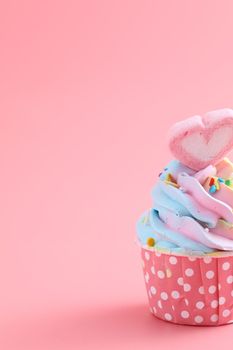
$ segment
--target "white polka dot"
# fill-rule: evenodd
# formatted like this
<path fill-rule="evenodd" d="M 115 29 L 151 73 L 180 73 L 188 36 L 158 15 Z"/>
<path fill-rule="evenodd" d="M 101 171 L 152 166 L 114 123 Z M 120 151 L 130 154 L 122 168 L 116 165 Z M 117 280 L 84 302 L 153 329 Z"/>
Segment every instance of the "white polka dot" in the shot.
<path fill-rule="evenodd" d="M 171 294 L 174 299 L 178 299 L 180 296 L 179 292 L 175 290 L 174 291 L 173 290 Z"/>
<path fill-rule="evenodd" d="M 211 300 L 211 307 L 213 308 L 217 308 L 218 306 L 218 301 L 217 300 L 213 300 L 212 302 Z"/>
<path fill-rule="evenodd" d="M 187 292 L 191 290 L 191 285 L 187 283 L 185 283 L 183 287 L 185 292 Z"/>
<path fill-rule="evenodd" d="M 229 262 L 225 262 L 224 264 L 223 262 L 222 269 L 226 271 L 227 270 L 230 268 L 230 263 Z"/>
<path fill-rule="evenodd" d="M 161 299 L 163 300 L 167 300 L 168 298 L 168 294 L 166 292 L 162 292 L 161 295 Z"/>
<path fill-rule="evenodd" d="M 145 252 L 145 259 L 148 260 L 150 259 L 150 254 L 147 252 Z"/>
<path fill-rule="evenodd" d="M 194 262 L 192 261 L 196 261 L 196 258 L 194 257 L 189 257 L 189 259 L 188 257 L 189 261 Z"/>
<path fill-rule="evenodd" d="M 208 279 L 212 279 L 214 276 L 214 271 L 210 271 L 212 270 L 206 272 L 206 276 Z"/>
<path fill-rule="evenodd" d="M 185 270 L 185 272 L 186 276 L 190 277 L 193 276 L 194 272 L 193 269 L 189 268 Z"/>
<path fill-rule="evenodd" d="M 157 291 L 155 287 L 153 286 L 151 286 L 150 290 L 153 295 L 155 295 Z"/>
<path fill-rule="evenodd" d="M 217 314 L 213 314 L 212 316 L 211 314 L 210 320 L 213 322 L 217 322 L 218 320 L 218 315 Z"/>
<path fill-rule="evenodd" d="M 145 280 L 147 284 L 149 281 L 149 277 L 150 279 L 148 272 L 146 272 L 145 276 Z"/>
<path fill-rule="evenodd" d="M 199 324 L 203 322 L 203 320 L 204 320 L 202 316 L 198 315 L 197 316 L 196 315 L 194 319 L 195 321 L 195 322 Z"/>
<path fill-rule="evenodd" d="M 152 274 L 155 275 L 155 267 L 153 266 L 152 265 L 151 270 Z"/>
<path fill-rule="evenodd" d="M 200 301 L 199 300 L 196 304 L 196 307 L 201 310 L 202 309 L 203 309 L 205 305 L 204 302 Z"/>
<path fill-rule="evenodd" d="M 153 309 L 154 314 L 158 313 L 157 312 L 157 310 L 154 306 Z"/>
<path fill-rule="evenodd" d="M 211 257 L 206 257 L 203 259 L 206 264 L 207 264 L 211 263 L 212 259 Z"/>
<path fill-rule="evenodd" d="M 164 316 L 165 318 L 165 319 L 169 321 L 173 319 L 172 318 L 171 314 L 167 313 L 166 312 Z"/>
<path fill-rule="evenodd" d="M 226 300 L 225 297 L 220 297 L 219 300 L 219 305 L 223 305 L 224 304 Z"/>
<path fill-rule="evenodd" d="M 161 253 L 157 251 L 155 254 L 158 258 L 159 257 L 161 256 Z"/>
<path fill-rule="evenodd" d="M 201 287 L 200 286 L 198 290 L 200 294 L 204 294 L 204 287 L 202 286 Z"/>
<path fill-rule="evenodd" d="M 231 275 L 227 277 L 227 283 L 229 284 L 233 283 L 233 276 Z"/>
<path fill-rule="evenodd" d="M 230 310 L 226 309 L 225 309 L 222 314 L 224 318 L 225 317 L 228 317 L 230 314 Z"/>
<path fill-rule="evenodd" d="M 211 285 L 208 289 L 208 290 L 210 294 L 214 294 L 215 293 L 217 288 L 216 287 L 215 285 Z"/>
<path fill-rule="evenodd" d="M 174 265 L 177 264 L 177 258 L 173 256 L 172 255 L 169 259 L 170 264 Z"/>
<path fill-rule="evenodd" d="M 162 305 L 161 300 L 157 300 L 159 301 L 157 303 L 159 308 L 162 309 Z"/>
<path fill-rule="evenodd" d="M 150 307 L 150 311 L 153 315 L 154 311 L 152 308 L 153 307 Z"/>
<path fill-rule="evenodd" d="M 184 282 L 183 278 L 181 277 L 180 276 L 177 280 L 177 283 L 181 286 L 183 286 Z"/>
<path fill-rule="evenodd" d="M 184 309 L 181 313 L 181 317 L 185 319 L 187 319 L 189 316 L 189 312 L 185 310 Z"/>
<path fill-rule="evenodd" d="M 189 304 L 189 303 L 188 299 L 184 299 L 184 301 L 187 307 Z"/>
<path fill-rule="evenodd" d="M 160 279 L 163 279 L 165 277 L 165 273 L 161 270 L 160 269 L 157 273 L 157 274 Z"/>

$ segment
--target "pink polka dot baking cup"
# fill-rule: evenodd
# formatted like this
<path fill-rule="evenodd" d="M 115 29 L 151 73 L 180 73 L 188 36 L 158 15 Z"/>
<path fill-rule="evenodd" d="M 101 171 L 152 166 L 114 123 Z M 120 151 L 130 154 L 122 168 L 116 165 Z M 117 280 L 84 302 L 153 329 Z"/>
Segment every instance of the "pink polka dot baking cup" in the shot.
<path fill-rule="evenodd" d="M 150 309 L 154 316 L 160 319 L 178 324 L 202 326 L 215 326 L 233 323 L 233 256 L 209 256 L 203 257 L 183 256 L 158 252 L 158 251 L 142 247 L 141 252 L 144 277 L 149 301 Z"/>

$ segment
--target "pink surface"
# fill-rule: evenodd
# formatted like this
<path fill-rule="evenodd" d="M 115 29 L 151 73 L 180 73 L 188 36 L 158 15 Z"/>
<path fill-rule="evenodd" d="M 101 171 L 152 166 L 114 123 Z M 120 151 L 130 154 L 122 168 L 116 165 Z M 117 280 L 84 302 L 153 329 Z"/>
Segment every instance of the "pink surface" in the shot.
<path fill-rule="evenodd" d="M 213 326 L 233 323 L 233 256 L 215 258 L 211 257 L 200 258 L 163 254 L 142 248 L 141 253 L 144 277 L 148 296 L 151 313 L 158 318 L 167 321 L 177 324 L 197 326 Z"/>
<path fill-rule="evenodd" d="M 175 326 L 155 319 L 149 314 L 138 249 L 133 243 L 135 235 L 135 221 L 142 212 L 151 205 L 150 190 L 158 174 L 170 157 L 165 136 L 169 126 L 184 117 L 232 105 L 233 78 L 232 23 L 233 2 L 193 1 L 133 1 L 129 0 L 107 1 L 13 1 L 2 2 L 0 14 L 0 40 L 1 44 L 0 67 L 0 113 L 1 117 L 0 140 L 0 160 L 1 164 L 0 183 L 1 233 L 0 274 L 1 278 L 0 299 L 0 346 L 2 350 L 93 349 L 144 349 L 165 348 L 194 349 L 207 347 L 217 348 L 220 341 L 229 350 L 232 346 L 232 326 L 209 328 Z"/>

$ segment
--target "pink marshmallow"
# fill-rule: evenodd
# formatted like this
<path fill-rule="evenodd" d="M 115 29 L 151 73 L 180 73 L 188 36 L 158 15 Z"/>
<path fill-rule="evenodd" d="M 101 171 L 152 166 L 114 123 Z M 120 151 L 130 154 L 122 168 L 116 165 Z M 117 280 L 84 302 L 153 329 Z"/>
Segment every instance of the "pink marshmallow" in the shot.
<path fill-rule="evenodd" d="M 233 146 L 233 110 L 229 109 L 223 109 L 209 112 L 202 117 L 197 115 L 177 123 L 171 128 L 169 138 L 169 147 L 174 156 L 182 163 L 195 170 L 200 170 L 210 165 L 214 165 L 229 152 L 230 152 Z"/>

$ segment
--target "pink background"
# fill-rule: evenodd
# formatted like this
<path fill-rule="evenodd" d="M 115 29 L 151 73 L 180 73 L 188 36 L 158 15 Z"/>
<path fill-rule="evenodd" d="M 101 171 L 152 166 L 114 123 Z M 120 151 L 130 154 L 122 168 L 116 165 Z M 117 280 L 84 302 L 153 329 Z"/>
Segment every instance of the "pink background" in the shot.
<path fill-rule="evenodd" d="M 189 1 L 117 0 L 15 1 L 2 1 L 0 12 L 0 117 L 0 210 L 0 348 L 4 350 L 91 349 L 175 349 L 194 349 L 210 347 L 217 348 L 219 341 L 227 349 L 232 347 L 233 326 L 214 328 L 197 328 L 176 326 L 156 320 L 149 314 L 138 249 L 134 242 L 136 220 L 142 211 L 151 205 L 150 191 L 159 171 L 170 158 L 165 137 L 169 125 L 178 119 L 217 108 L 233 106 L 233 38 L 233 1 Z"/>

